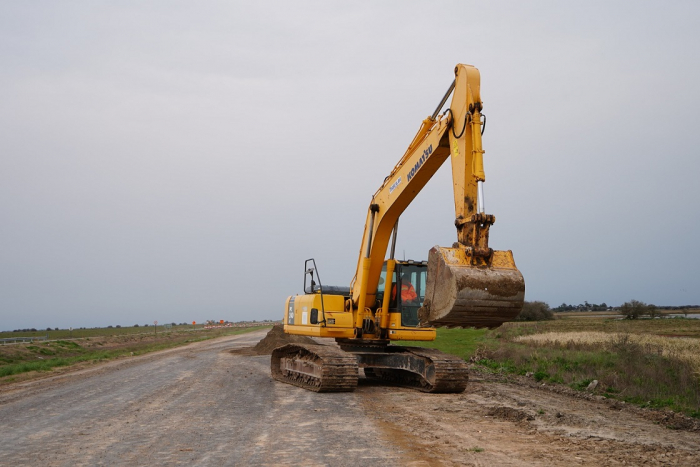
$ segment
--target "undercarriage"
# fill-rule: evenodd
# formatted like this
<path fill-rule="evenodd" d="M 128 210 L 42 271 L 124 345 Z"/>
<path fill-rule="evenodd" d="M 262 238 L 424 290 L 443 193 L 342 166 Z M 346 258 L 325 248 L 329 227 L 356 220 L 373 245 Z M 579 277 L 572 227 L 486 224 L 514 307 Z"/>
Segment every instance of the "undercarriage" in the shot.
<path fill-rule="evenodd" d="M 389 345 L 384 341 L 366 341 L 354 339 L 338 339 L 338 345 L 313 345 L 289 344 L 278 348 L 273 351 L 271 359 L 271 371 L 274 378 L 280 381 L 317 392 L 349 392 L 356 388 L 359 377 L 359 368 L 363 368 L 365 376 L 369 379 L 383 382 L 387 384 L 413 388 L 427 393 L 459 393 L 465 390 L 468 380 L 467 364 L 461 358 L 432 349 Z"/>

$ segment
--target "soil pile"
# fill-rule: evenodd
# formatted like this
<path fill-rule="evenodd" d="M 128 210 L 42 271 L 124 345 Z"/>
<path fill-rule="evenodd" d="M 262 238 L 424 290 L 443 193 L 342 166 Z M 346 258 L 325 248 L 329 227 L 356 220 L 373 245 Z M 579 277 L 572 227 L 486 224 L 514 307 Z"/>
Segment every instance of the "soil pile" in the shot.
<path fill-rule="evenodd" d="M 534 420 L 533 416 L 529 415 L 525 412 L 520 410 L 505 406 L 500 406 L 496 407 L 492 407 L 488 412 L 487 415 L 495 418 L 508 421 L 517 422 L 524 420 Z"/>
<path fill-rule="evenodd" d="M 261 341 L 253 347 L 253 352 L 259 355 L 270 355 L 275 348 L 291 343 L 308 344 L 318 344 L 314 340 L 309 337 L 295 335 L 285 334 L 284 329 L 282 324 L 276 324 Z"/>

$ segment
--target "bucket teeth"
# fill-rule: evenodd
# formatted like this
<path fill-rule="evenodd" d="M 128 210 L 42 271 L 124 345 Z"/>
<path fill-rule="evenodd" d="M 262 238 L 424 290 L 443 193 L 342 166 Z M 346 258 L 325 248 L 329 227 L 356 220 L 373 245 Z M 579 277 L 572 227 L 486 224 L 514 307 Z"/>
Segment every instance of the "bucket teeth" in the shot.
<path fill-rule="evenodd" d="M 419 311 L 419 318 L 422 326 L 494 328 L 499 326 L 504 322 L 514 319 L 520 312 L 524 303 L 525 283 L 522 275 L 515 265 L 511 251 L 494 251 L 488 265 L 474 266 L 464 250 L 457 248 L 443 248 L 436 245 L 429 253 L 426 294 L 423 306 Z"/>

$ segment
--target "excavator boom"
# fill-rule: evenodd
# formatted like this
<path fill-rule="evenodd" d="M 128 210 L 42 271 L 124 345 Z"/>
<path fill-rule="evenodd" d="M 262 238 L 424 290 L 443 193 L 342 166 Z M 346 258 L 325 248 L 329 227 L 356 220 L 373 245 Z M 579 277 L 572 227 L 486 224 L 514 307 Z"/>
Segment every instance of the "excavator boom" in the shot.
<path fill-rule="evenodd" d="M 435 247 L 431 250 L 428 263 L 427 287 L 425 300 L 419 314 L 421 326 L 474 327 L 495 327 L 516 317 L 523 307 L 525 286 L 523 277 L 516 267 L 511 251 L 493 251 L 488 244 L 489 228 L 495 221 L 495 216 L 484 213 L 483 184 L 485 177 L 483 163 L 482 134 L 485 118 L 481 113 L 483 106 L 480 95 L 480 75 L 476 67 L 460 64 L 455 67 L 455 79 L 433 115 L 425 119 L 405 154 L 373 197 L 367 216 L 360 255 L 352 288 L 353 303 L 358 310 L 373 309 L 382 305 L 375 303 L 379 279 L 388 245 L 401 214 L 447 159 L 451 159 L 455 209 L 455 223 L 458 241 L 450 248 Z M 439 112 L 451 93 L 452 98 L 449 108 L 440 116 Z"/>

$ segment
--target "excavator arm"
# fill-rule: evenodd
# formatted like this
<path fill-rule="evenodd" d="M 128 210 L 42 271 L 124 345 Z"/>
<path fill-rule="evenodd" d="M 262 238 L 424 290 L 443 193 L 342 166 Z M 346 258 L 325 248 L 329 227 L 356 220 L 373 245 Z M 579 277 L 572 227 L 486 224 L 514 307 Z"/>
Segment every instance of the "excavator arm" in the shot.
<path fill-rule="evenodd" d="M 495 251 L 488 247 L 489 229 L 496 217 L 484 213 L 483 200 L 483 183 L 485 179 L 481 136 L 483 121 L 479 71 L 473 66 L 460 64 L 455 67 L 455 80 L 431 117 L 426 118 L 403 156 L 372 198 L 368 211 L 355 277 L 352 284 L 352 306 L 356 313 L 356 327 L 360 328 L 364 316 L 383 304 L 376 303 L 379 280 L 387 249 L 397 226 L 399 217 L 447 159 L 451 157 L 457 241 L 452 248 L 435 247 L 429 252 L 426 298 L 419 314 L 422 326 L 474 327 L 495 327 L 515 317 L 521 310 L 524 298 L 524 279 L 516 267 L 510 251 Z M 388 278 L 394 266 L 393 253 L 387 262 Z M 452 99 L 449 107 L 443 114 L 439 114 L 451 93 Z"/>
<path fill-rule="evenodd" d="M 356 273 L 350 291 L 321 285 L 314 262 L 308 259 L 304 270 L 312 279 L 305 295 L 288 296 L 285 306 L 284 329 L 288 334 L 335 338 L 337 346 L 295 343 L 276 348 L 271 355 L 271 373 L 275 379 L 317 392 L 352 391 L 357 385 L 360 367 L 366 378 L 414 388 L 425 392 L 460 393 L 466 388 L 469 370 L 463 359 L 431 349 L 390 345 L 391 340 L 434 340 L 436 332 L 433 326 L 462 327 L 494 327 L 516 316 L 522 307 L 524 296 L 524 281 L 514 262 L 510 251 L 494 251 L 488 247 L 488 232 L 495 219 L 484 212 L 481 186 L 485 180 L 483 165 L 481 101 L 478 70 L 472 66 L 459 64 L 455 69 L 455 80 L 434 113 L 423 121 L 419 130 L 403 156 L 373 196 L 368 210 Z M 451 248 L 435 247 L 430 250 L 428 262 L 395 261 L 393 257 L 399 217 L 448 157 L 452 163 L 457 241 Z M 424 300 L 413 305 L 418 294 L 414 289 L 412 298 L 404 298 L 404 276 L 415 277 L 425 277 Z M 386 264 L 386 281 L 382 303 L 378 299 L 378 290 L 386 253 L 390 242 L 392 246 Z M 390 282 L 395 270 L 401 273 L 393 306 Z M 439 114 L 451 94 L 452 99 L 448 110 Z"/>

